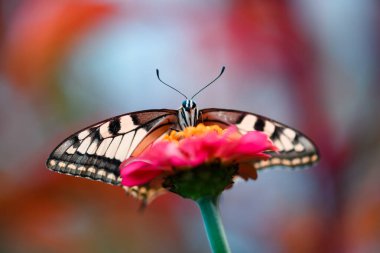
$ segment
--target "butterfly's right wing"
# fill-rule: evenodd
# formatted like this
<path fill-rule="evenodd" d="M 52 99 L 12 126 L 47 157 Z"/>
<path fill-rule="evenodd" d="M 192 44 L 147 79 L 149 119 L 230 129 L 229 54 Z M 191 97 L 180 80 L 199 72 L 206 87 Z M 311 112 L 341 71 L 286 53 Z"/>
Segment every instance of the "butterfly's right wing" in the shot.
<path fill-rule="evenodd" d="M 263 169 L 269 167 L 282 165 L 288 167 L 303 167 L 315 164 L 319 159 L 319 153 L 315 144 L 306 136 L 297 130 L 274 120 L 254 113 L 225 109 L 217 109 L 211 108 L 201 110 L 201 118 L 204 124 L 217 124 L 224 128 L 234 124 L 243 134 L 249 131 L 261 131 L 267 134 L 268 136 L 277 147 L 279 149 L 277 153 L 272 153 L 270 159 L 258 161 L 253 165 L 257 169 Z"/>
<path fill-rule="evenodd" d="M 177 125 L 177 110 L 149 110 L 130 113 L 117 116 L 90 126 L 70 136 L 60 144 L 56 148 L 50 155 L 46 163 L 47 167 L 51 170 L 61 173 L 97 180 L 116 185 L 121 183 L 119 167 L 124 160 L 132 156 L 136 156 L 142 152 L 146 147 L 169 130 Z"/>

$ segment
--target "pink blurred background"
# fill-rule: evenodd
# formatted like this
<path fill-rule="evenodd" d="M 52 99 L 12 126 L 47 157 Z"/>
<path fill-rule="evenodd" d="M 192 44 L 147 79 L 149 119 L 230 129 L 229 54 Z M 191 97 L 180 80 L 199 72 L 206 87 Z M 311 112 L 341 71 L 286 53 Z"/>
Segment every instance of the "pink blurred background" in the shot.
<path fill-rule="evenodd" d="M 198 208 L 190 201 L 168 194 L 157 199 L 143 212 L 139 212 L 139 203 L 131 197 L 126 197 L 122 189 L 97 182 L 53 173 L 46 169 L 44 163 L 50 152 L 62 139 L 79 129 L 106 118 L 126 112 L 155 108 L 178 108 L 183 98 L 158 82 L 154 69 L 159 68 L 163 79 L 190 96 L 216 76 L 224 64 L 227 70 L 220 80 L 196 98 L 199 108 L 214 107 L 239 109 L 265 115 L 297 128 L 314 139 L 320 148 L 322 159 L 319 165 L 310 169 L 293 172 L 279 168 L 261 173 L 257 181 L 237 184 L 222 195 L 221 212 L 233 252 L 293 252 L 380 252 L 380 123 L 379 48 L 380 2 L 373 0 L 348 0 L 326 1 L 303 0 L 253 1 L 146 1 L 76 0 L 68 1 L 16 0 L 0 1 L 0 217 L 0 252 L 210 252 Z"/>

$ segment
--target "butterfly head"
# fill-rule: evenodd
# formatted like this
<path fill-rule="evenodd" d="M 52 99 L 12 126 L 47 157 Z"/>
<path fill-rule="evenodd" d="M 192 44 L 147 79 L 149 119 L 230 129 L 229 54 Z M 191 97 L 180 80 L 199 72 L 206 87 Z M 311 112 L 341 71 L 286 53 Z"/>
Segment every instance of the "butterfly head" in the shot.
<path fill-rule="evenodd" d="M 182 129 L 183 129 L 190 126 L 194 126 L 197 124 L 199 113 L 196 104 L 193 100 L 189 99 L 187 99 L 182 102 L 182 107 L 179 109 L 178 114 L 179 124 Z"/>
<path fill-rule="evenodd" d="M 189 99 L 187 99 L 183 101 L 182 104 L 182 108 L 187 111 L 190 111 L 196 108 L 196 104 L 193 100 Z"/>

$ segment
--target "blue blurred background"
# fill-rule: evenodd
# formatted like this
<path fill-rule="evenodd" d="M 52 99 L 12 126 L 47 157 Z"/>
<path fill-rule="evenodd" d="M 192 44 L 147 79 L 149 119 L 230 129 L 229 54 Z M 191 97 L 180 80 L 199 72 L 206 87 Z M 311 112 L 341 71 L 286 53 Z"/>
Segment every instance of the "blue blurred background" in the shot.
<path fill-rule="evenodd" d="M 44 163 L 51 150 L 64 138 L 79 129 L 108 117 L 131 111 L 156 108 L 178 108 L 183 98 L 158 82 L 154 69 L 159 68 L 163 79 L 190 96 L 216 76 L 224 64 L 227 71 L 215 84 L 196 97 L 200 108 L 215 107 L 238 109 L 265 115 L 297 128 L 315 140 L 321 151 L 322 159 L 319 165 L 311 169 L 292 172 L 280 168 L 261 173 L 257 181 L 239 183 L 222 195 L 221 212 L 233 252 L 350 252 L 380 252 L 380 123 L 379 48 L 380 2 L 375 0 L 347 0 L 325 1 L 302 0 L 242 1 L 138 1 L 78 0 L 74 1 L 6 0 L 0 2 L 0 209 L 0 252 L 210 252 L 199 212 L 193 202 L 168 194 L 158 198 L 142 213 L 138 211 L 139 203 L 131 197 L 126 197 L 122 189 L 97 182 L 53 173 L 46 169 Z"/>

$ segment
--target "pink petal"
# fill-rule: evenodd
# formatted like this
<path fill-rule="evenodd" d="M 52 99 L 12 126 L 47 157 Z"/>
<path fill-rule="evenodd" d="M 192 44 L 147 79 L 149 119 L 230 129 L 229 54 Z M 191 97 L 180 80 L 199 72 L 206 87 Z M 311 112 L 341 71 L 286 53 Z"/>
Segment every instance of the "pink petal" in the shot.
<path fill-rule="evenodd" d="M 241 135 L 236 125 L 232 125 L 230 126 L 226 129 L 224 130 L 223 135 L 224 137 L 228 138 L 233 135 L 236 134 L 237 134 Z"/>
<path fill-rule="evenodd" d="M 211 133 L 207 135 L 206 135 L 201 144 L 201 148 L 207 155 L 207 159 L 218 158 L 220 157 L 221 150 L 227 146 L 229 141 L 215 133 Z"/>
<path fill-rule="evenodd" d="M 168 147 L 165 153 L 166 159 L 166 161 L 169 166 L 180 167 L 184 166 L 188 166 L 188 158 L 186 154 L 182 152 L 178 145 L 174 145 L 169 147 Z"/>
<path fill-rule="evenodd" d="M 272 150 L 273 151 L 277 150 L 277 149 L 273 144 L 266 134 L 262 133 L 263 132 L 253 131 L 255 132 L 250 132 L 245 135 L 240 139 L 239 144 L 236 149 L 236 152 L 239 153 L 247 155 L 254 155 L 260 153 L 264 151 Z"/>
<path fill-rule="evenodd" d="M 251 131 L 253 132 L 249 132 L 243 136 L 240 140 L 238 147 L 238 151 L 244 153 L 248 153 L 252 154 L 264 151 L 270 149 L 273 145 L 266 134 L 258 131 Z"/>
<path fill-rule="evenodd" d="M 276 148 L 266 134 L 262 132 L 257 131 L 253 131 L 249 132 L 238 139 L 232 139 L 229 144 L 223 150 L 222 157 L 224 161 L 238 160 L 239 162 L 261 158 L 267 158 L 270 156 L 261 152 L 272 150 L 275 152 Z"/>
<path fill-rule="evenodd" d="M 181 141 L 179 145 L 179 149 L 180 151 L 183 155 L 184 160 L 182 161 L 182 165 L 187 166 L 194 167 L 199 165 L 203 163 L 207 160 L 207 151 L 204 149 L 202 149 L 202 144 L 204 140 L 203 138 L 197 137 L 191 137 Z M 179 162 L 174 166 L 180 166 Z"/>
<path fill-rule="evenodd" d="M 152 146 L 146 150 L 144 152 L 140 157 L 141 158 L 148 160 L 154 161 L 159 164 L 164 163 L 167 159 L 168 156 L 174 155 L 175 154 L 171 152 L 176 149 L 175 148 L 176 144 L 166 141 L 161 141 L 156 143 Z"/>
<path fill-rule="evenodd" d="M 179 164 L 177 165 L 180 166 L 187 164 L 187 158 L 184 154 L 183 155 L 179 149 L 177 144 L 171 142 L 165 141 L 160 141 L 155 144 L 144 152 L 140 157 L 140 159 L 144 159 L 145 160 L 150 161 L 159 167 L 175 166 L 175 164 Z"/>
<path fill-rule="evenodd" d="M 128 164 L 124 165 L 120 168 L 122 180 L 122 185 L 129 186 L 134 186 L 143 184 L 147 183 L 156 177 L 160 175 L 163 171 L 163 170 L 158 168 L 150 163 L 146 161 L 138 160 L 130 162 Z"/>
<path fill-rule="evenodd" d="M 188 159 L 187 155 L 182 152 L 181 151 L 178 145 L 178 144 L 166 141 L 162 141 L 157 143 L 150 148 L 146 154 L 140 157 L 153 162 L 158 166 L 164 167 L 167 166 L 175 166 L 173 167 L 180 166 L 188 166 Z"/>

